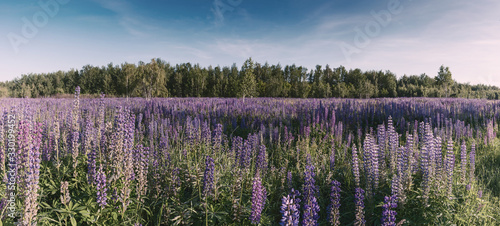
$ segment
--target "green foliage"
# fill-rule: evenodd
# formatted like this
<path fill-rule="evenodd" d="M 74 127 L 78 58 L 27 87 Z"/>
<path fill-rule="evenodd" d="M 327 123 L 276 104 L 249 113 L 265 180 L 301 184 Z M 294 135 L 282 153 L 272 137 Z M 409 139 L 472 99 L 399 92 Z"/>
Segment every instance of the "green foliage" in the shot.
<path fill-rule="evenodd" d="M 240 74 L 241 79 L 239 88 L 239 92 L 238 96 L 241 97 L 245 98 L 247 96 L 254 97 L 252 96 L 257 96 L 257 85 L 254 72 L 254 63 L 251 58 L 248 58 L 244 63 L 241 70 L 241 76 Z"/>
<path fill-rule="evenodd" d="M 108 64 L 106 68 L 86 65 L 79 71 L 73 70 L 65 72 L 61 71 L 49 73 L 23 75 L 19 78 L 6 82 L 0 82 L 0 97 L 46 97 L 73 93 L 76 86 L 80 86 L 83 94 L 98 95 L 105 92 L 108 96 L 135 97 L 277 97 L 312 98 L 327 98 L 331 97 L 350 98 L 407 97 L 448 97 L 494 99 L 500 99 L 500 89 L 494 86 L 462 84 L 455 82 L 448 67 L 441 66 L 435 79 L 425 74 L 417 75 L 403 75 L 398 79 L 391 71 L 362 71 L 358 69 L 347 70 L 342 66 L 335 68 L 316 66 L 315 70 L 308 71 L 305 67 L 293 65 L 282 66 L 256 63 L 250 58 L 245 61 L 239 70 L 235 63 L 230 67 L 202 67 L 198 64 L 184 63 L 173 66 L 160 59 L 152 59 L 149 63 L 139 62 L 138 65 L 127 63 L 119 65 Z"/>

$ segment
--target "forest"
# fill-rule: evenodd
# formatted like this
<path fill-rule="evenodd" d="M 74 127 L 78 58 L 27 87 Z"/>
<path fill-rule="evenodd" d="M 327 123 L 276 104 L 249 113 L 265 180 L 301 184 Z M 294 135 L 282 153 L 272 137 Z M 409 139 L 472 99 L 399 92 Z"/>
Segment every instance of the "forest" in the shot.
<path fill-rule="evenodd" d="M 275 65 L 256 63 L 249 57 L 239 69 L 235 63 L 231 66 L 202 67 L 198 64 L 185 63 L 173 65 L 157 57 L 148 63 L 142 61 L 137 64 L 125 63 L 118 65 L 111 63 L 106 66 L 100 66 L 84 65 L 81 70 L 60 71 L 49 73 L 34 73 L 22 76 L 10 81 L 0 83 L 0 97 L 66 97 L 74 92 L 76 86 L 81 86 L 82 97 L 98 97 L 102 92 L 111 97 L 257 97 L 310 98 L 371 98 L 394 97 L 445 97 L 495 99 L 500 99 L 500 89 L 496 86 L 463 84 L 454 81 L 449 67 L 441 66 L 435 76 L 425 74 L 396 77 L 390 70 L 382 71 L 354 69 L 347 69 L 342 66 L 336 68 L 318 65 L 313 69 L 308 69 L 302 66 L 290 65 L 283 66 L 279 64 Z"/>

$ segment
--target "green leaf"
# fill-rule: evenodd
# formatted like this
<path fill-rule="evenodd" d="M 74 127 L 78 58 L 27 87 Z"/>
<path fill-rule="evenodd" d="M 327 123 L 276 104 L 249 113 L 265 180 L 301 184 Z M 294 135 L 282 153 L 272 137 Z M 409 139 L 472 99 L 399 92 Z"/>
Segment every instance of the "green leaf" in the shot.
<path fill-rule="evenodd" d="M 72 225 L 75 226 L 77 226 L 77 224 L 76 220 L 72 215 L 70 219 Z"/>
<path fill-rule="evenodd" d="M 81 210 L 79 213 L 83 216 L 87 218 L 90 218 L 90 212 L 87 210 Z"/>

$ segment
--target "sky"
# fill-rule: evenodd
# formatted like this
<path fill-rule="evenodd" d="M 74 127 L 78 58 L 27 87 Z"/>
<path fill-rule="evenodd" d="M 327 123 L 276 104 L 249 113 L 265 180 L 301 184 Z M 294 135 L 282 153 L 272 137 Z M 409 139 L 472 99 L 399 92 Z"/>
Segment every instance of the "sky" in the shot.
<path fill-rule="evenodd" d="M 160 58 L 172 64 L 189 62 L 198 63 L 202 66 L 230 66 L 234 63 L 240 67 L 250 56 L 255 62 L 286 65 L 294 64 L 313 69 L 318 65 L 335 67 L 358 68 L 365 70 L 389 70 L 398 76 L 426 74 L 435 78 L 441 65 L 449 67 L 455 80 L 462 83 L 495 85 L 500 86 L 500 1 L 494 0 L 469 1 L 465 0 L 379 0 L 287 0 L 266 1 L 260 0 L 164 0 L 160 1 L 102 0 L 7 0 L 0 2 L 0 81 L 11 80 L 24 74 L 54 72 L 60 70 L 80 69 L 85 65 L 99 66 L 112 64 L 147 62 L 154 58 Z"/>

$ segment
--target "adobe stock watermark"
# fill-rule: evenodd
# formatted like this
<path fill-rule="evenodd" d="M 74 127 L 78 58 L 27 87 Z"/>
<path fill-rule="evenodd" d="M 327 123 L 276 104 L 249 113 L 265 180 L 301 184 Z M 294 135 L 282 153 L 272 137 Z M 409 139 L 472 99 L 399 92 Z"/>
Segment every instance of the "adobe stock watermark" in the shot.
<path fill-rule="evenodd" d="M 12 218 L 16 218 L 16 178 L 17 174 L 16 153 L 16 138 L 17 130 L 16 132 L 17 123 L 16 116 L 13 110 L 11 110 L 11 113 L 7 115 L 7 122 L 6 127 L 8 128 L 7 135 L 7 157 L 8 163 L 7 178 L 8 178 L 6 191 L 7 205 L 6 207 L 8 211 L 8 216 Z"/>
<path fill-rule="evenodd" d="M 20 33 L 11 32 L 7 34 L 7 36 L 14 51 L 17 54 L 21 45 L 25 45 L 29 43 L 29 40 L 34 38 L 38 34 L 39 30 L 47 25 L 49 21 L 49 18 L 54 18 L 59 12 L 60 6 L 66 4 L 71 0 L 39 0 L 38 3 L 41 9 L 33 14 L 31 18 L 24 17 L 20 18 L 23 23 L 21 27 Z"/>
<path fill-rule="evenodd" d="M 400 14 L 403 10 L 400 0 L 389 0 L 387 4 L 387 9 L 384 9 L 377 12 L 373 10 L 369 13 L 374 17 L 364 25 L 363 29 L 357 27 L 353 28 L 356 33 L 353 39 L 353 43 L 351 44 L 344 42 L 340 43 L 339 46 L 343 54 L 346 61 L 351 63 L 351 56 L 354 54 L 359 54 L 363 48 L 366 48 L 371 42 L 373 38 L 378 37 L 381 33 L 382 29 L 388 26 L 392 21 L 394 16 Z"/>
<path fill-rule="evenodd" d="M 213 13 L 215 17 L 215 23 L 217 24 L 221 24 L 224 20 L 224 14 L 229 11 L 229 12 L 233 12 L 243 1 L 244 0 L 215 0 L 213 3 L 213 8 L 210 9 Z"/>

